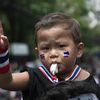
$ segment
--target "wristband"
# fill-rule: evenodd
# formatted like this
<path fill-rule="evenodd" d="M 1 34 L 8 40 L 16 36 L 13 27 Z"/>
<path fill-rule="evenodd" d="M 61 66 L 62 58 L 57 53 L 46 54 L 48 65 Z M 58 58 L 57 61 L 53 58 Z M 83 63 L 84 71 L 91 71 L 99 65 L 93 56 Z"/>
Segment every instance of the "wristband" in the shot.
<path fill-rule="evenodd" d="M 4 51 L 6 52 L 0 54 L 0 74 L 7 73 L 9 70 L 10 66 L 9 61 L 9 57 L 8 50 Z"/>
<path fill-rule="evenodd" d="M 9 50 L 7 49 L 9 48 L 3 48 L 5 49 L 0 48 L 0 54 L 4 53 Z"/>

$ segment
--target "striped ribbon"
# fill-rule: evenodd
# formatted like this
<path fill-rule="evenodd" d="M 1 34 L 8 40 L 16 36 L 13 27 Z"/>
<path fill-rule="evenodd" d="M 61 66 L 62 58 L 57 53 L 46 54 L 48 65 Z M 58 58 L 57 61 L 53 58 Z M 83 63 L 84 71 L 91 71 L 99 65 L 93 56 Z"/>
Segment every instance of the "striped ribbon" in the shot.
<path fill-rule="evenodd" d="M 9 61 L 9 57 L 8 50 L 5 52 L 0 54 L 0 73 L 4 73 L 8 72 L 10 66 Z"/>
<path fill-rule="evenodd" d="M 42 67 L 38 67 L 41 72 L 52 82 L 54 82 L 52 83 L 58 82 L 58 78 L 57 77 L 52 75 L 44 66 L 40 66 Z"/>
<path fill-rule="evenodd" d="M 54 83 L 58 82 L 58 78 L 57 77 L 52 75 L 44 66 L 41 66 L 37 68 L 50 80 L 50 81 Z M 81 70 L 81 67 L 78 65 L 76 65 L 74 69 L 71 73 L 71 74 L 66 77 L 65 80 L 66 81 L 70 80 L 74 80 L 79 74 Z"/>
<path fill-rule="evenodd" d="M 76 65 L 74 69 L 74 70 L 71 72 L 72 73 L 65 78 L 66 82 L 68 80 L 74 80 L 79 74 L 81 70 L 81 67 L 78 65 Z"/>

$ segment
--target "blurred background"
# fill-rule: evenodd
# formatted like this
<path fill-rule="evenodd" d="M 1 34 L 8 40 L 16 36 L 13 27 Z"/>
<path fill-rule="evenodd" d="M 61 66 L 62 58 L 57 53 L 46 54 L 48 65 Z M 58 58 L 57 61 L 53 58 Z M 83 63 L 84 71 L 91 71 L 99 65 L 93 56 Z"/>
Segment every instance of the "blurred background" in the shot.
<path fill-rule="evenodd" d="M 40 65 L 41 63 L 36 56 L 36 54 L 34 50 L 35 45 L 34 36 L 34 26 L 35 24 L 41 17 L 50 12 L 56 12 L 60 11 L 71 16 L 75 18 L 80 22 L 81 26 L 81 30 L 83 35 L 83 39 L 85 43 L 85 47 L 84 54 L 80 61 L 79 61 L 82 67 L 94 74 L 96 72 L 95 77 L 98 83 L 99 83 L 99 81 L 97 77 L 98 75 L 100 78 L 100 0 L 0 0 L 0 20 L 2 21 L 5 35 L 7 35 L 9 39 L 10 43 L 10 61 L 13 67 L 12 71 L 14 72 L 18 72 L 22 67 L 26 66 L 34 68 L 35 67 Z M 0 100 L 21 100 L 21 95 L 19 91 L 17 92 L 15 92 L 11 91 L 11 92 L 0 89 Z"/>

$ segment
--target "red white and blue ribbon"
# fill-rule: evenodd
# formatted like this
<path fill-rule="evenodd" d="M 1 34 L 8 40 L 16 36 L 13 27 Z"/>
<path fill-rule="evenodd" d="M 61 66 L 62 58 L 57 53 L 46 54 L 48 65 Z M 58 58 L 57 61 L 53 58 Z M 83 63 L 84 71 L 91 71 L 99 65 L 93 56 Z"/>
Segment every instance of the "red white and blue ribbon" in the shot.
<path fill-rule="evenodd" d="M 52 83 L 58 82 L 58 77 L 57 79 L 56 75 L 52 75 L 44 66 L 38 67 L 39 70 L 52 82 L 54 82 Z M 76 65 L 74 69 L 65 79 L 65 81 L 72 80 L 74 80 L 79 74 L 81 70 L 81 67 L 78 65 Z"/>
<path fill-rule="evenodd" d="M 78 65 L 76 65 L 74 69 L 65 79 L 66 81 L 69 80 L 74 80 L 79 74 L 81 70 L 81 67 Z"/>
<path fill-rule="evenodd" d="M 53 75 L 43 66 L 39 67 L 38 67 L 41 72 L 52 82 L 54 82 L 52 83 L 58 82 L 58 78 L 55 76 L 57 75 Z"/>

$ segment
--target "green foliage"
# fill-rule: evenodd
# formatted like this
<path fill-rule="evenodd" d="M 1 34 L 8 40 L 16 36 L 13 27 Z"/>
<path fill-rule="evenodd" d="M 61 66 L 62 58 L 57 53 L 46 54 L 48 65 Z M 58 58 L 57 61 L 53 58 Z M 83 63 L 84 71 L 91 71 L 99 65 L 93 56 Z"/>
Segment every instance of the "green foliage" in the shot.
<path fill-rule="evenodd" d="M 25 42 L 29 44 L 29 46 L 33 47 L 35 43 L 33 42 L 34 34 L 34 27 L 35 23 L 39 20 L 39 18 L 45 14 L 56 11 L 56 12 L 60 11 L 70 15 L 77 19 L 80 23 L 84 41 L 85 41 L 87 51 L 88 50 L 90 50 L 95 47 L 96 43 L 94 43 L 94 36 L 96 39 L 96 36 L 100 36 L 100 31 L 99 26 L 95 27 L 94 29 L 90 29 L 89 24 L 88 14 L 89 10 L 86 4 L 85 0 L 13 0 L 4 0 L 1 2 L 0 0 L 0 16 L 2 21 L 3 21 L 5 33 L 7 34 L 10 39 L 10 42 L 16 41 L 17 42 Z"/>

